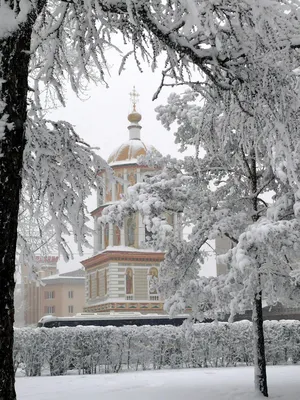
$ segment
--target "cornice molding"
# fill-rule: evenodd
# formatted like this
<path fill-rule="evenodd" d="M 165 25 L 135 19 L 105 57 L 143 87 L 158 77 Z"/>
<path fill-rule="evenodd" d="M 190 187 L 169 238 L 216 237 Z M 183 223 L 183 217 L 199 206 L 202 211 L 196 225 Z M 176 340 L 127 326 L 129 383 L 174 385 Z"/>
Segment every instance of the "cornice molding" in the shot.
<path fill-rule="evenodd" d="M 105 251 L 90 258 L 82 261 L 81 264 L 87 269 L 92 268 L 96 266 L 102 265 L 104 263 L 117 261 L 118 262 L 136 262 L 134 261 L 141 262 L 162 262 L 164 259 L 164 252 L 155 253 L 157 252 L 147 252 L 115 251 Z"/>

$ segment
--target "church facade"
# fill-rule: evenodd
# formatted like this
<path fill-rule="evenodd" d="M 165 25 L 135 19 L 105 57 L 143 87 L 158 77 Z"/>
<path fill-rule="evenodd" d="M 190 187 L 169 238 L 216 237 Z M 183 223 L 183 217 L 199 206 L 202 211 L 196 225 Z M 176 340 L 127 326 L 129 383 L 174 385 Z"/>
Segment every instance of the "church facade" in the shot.
<path fill-rule="evenodd" d="M 133 111 L 128 116 L 129 123 L 128 130 L 129 139 L 116 148 L 109 157 L 108 162 L 116 178 L 113 182 L 105 170 L 101 172 L 104 184 L 98 192 L 97 199 L 97 207 L 92 213 L 95 223 L 94 256 L 82 262 L 86 272 L 86 304 L 85 311 L 98 313 L 107 312 L 129 312 L 152 313 L 163 313 L 163 302 L 156 290 L 153 283 L 159 274 L 160 264 L 164 258 L 164 254 L 153 250 L 147 246 L 147 237 L 152 234 L 147 231 L 140 215 L 136 214 L 125 218 L 122 228 L 112 224 L 100 225 L 96 222 L 106 207 L 121 199 L 129 187 L 138 182 L 142 182 L 146 175 L 156 173 L 153 169 L 138 165 L 137 160 L 139 156 L 144 155 L 148 152 L 158 152 L 153 146 L 145 144 L 141 138 L 141 116 L 136 110 L 135 95 L 134 91 Z"/>

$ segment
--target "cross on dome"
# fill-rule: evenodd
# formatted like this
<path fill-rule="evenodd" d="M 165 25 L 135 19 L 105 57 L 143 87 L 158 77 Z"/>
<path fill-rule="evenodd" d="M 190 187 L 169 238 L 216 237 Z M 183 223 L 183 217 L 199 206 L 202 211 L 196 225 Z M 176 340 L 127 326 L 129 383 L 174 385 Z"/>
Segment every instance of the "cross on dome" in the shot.
<path fill-rule="evenodd" d="M 130 123 L 128 127 L 129 138 L 130 139 L 118 146 L 111 154 L 108 159 L 108 163 L 113 166 L 118 165 L 118 166 L 130 164 L 136 165 L 138 156 L 146 155 L 148 151 L 149 152 L 153 152 L 159 154 L 156 149 L 152 146 L 146 145 L 141 139 L 141 128 L 140 122 L 142 118 L 141 114 L 136 111 L 136 106 L 139 95 L 136 90 L 134 86 L 132 91 L 129 93 L 131 102 L 133 106 L 133 110 L 131 112 L 128 116 L 128 119 Z"/>
<path fill-rule="evenodd" d="M 138 100 L 139 96 L 140 96 L 136 91 L 135 86 L 133 86 L 133 88 L 132 92 L 128 93 L 130 94 L 131 101 L 133 106 L 133 112 L 136 112 L 136 107 Z"/>
<path fill-rule="evenodd" d="M 136 91 L 135 87 L 134 85 L 132 92 L 130 92 L 130 97 L 132 104 L 133 108 L 132 112 L 128 115 L 128 119 L 131 124 L 139 126 L 139 122 L 140 122 L 142 118 L 141 114 L 136 111 L 136 107 L 138 100 L 139 95 Z"/>

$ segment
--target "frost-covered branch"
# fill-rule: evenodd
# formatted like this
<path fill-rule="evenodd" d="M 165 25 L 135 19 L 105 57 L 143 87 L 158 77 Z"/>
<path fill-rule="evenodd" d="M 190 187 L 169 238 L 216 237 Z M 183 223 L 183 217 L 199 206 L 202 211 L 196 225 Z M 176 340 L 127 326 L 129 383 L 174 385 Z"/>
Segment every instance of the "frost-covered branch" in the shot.
<path fill-rule="evenodd" d="M 101 182 L 99 180 L 98 171 L 106 166 L 105 162 L 78 136 L 71 125 L 64 121 L 55 122 L 48 120 L 40 119 L 38 114 L 32 110 L 29 116 L 27 134 L 27 145 L 24 153 L 23 176 L 24 185 L 23 192 L 22 210 L 26 211 L 37 222 L 41 217 L 49 216 L 43 226 L 44 234 L 48 231 L 55 235 L 59 253 L 67 260 L 71 254 L 67 244 L 66 238 L 72 234 L 77 245 L 79 253 L 82 254 L 82 246 L 90 246 L 88 239 L 92 232 L 88 225 L 88 212 L 86 208 L 86 199 Z"/>

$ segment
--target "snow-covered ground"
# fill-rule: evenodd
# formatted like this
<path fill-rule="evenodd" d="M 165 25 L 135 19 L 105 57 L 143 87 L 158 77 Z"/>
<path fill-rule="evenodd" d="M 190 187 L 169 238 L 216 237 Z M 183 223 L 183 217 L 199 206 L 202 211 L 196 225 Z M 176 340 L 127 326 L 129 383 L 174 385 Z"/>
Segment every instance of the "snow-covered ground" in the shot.
<path fill-rule="evenodd" d="M 254 393 L 253 384 L 253 367 L 240 367 L 238 368 L 167 370 L 123 373 L 119 374 L 95 375 L 74 375 L 54 377 L 35 377 L 31 378 L 19 377 L 16 381 L 18 400 L 100 400 L 222 400 L 254 400 L 262 397 Z M 273 366 L 268 368 L 269 391 L 270 399 L 299 400 L 300 396 L 300 366 Z"/>

